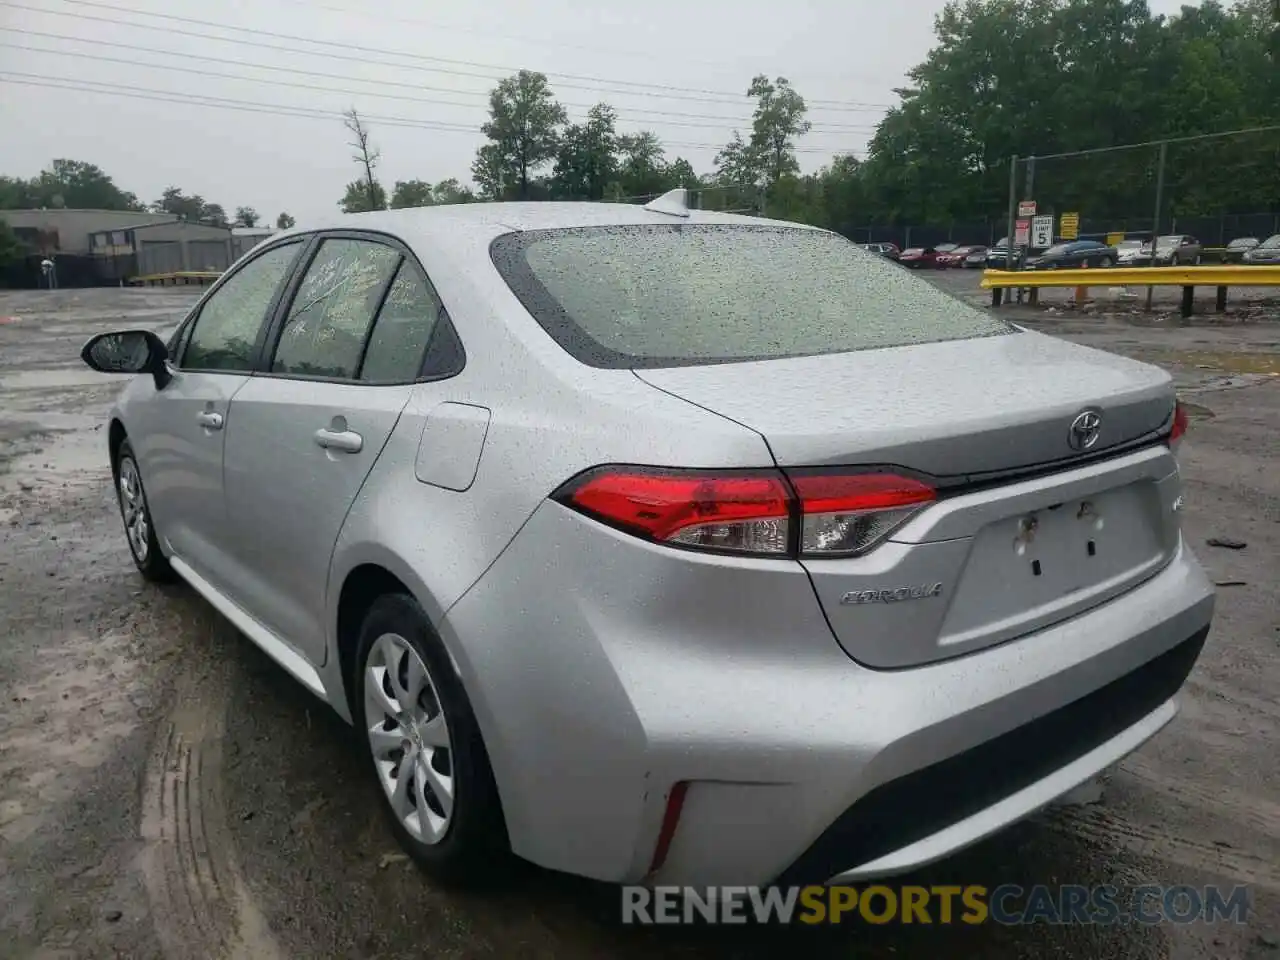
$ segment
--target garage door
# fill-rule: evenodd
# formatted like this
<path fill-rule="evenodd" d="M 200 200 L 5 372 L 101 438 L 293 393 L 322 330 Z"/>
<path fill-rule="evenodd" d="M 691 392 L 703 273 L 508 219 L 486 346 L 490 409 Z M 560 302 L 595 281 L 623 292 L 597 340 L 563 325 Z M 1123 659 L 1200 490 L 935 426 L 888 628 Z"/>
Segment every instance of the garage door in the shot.
<path fill-rule="evenodd" d="M 196 271 L 222 271 L 229 267 L 227 247 L 227 243 L 221 240 L 189 241 L 189 261 L 190 269 Z"/>
<path fill-rule="evenodd" d="M 181 251 L 178 241 L 143 241 L 138 256 L 138 273 L 143 276 L 180 271 L 183 269 Z"/>

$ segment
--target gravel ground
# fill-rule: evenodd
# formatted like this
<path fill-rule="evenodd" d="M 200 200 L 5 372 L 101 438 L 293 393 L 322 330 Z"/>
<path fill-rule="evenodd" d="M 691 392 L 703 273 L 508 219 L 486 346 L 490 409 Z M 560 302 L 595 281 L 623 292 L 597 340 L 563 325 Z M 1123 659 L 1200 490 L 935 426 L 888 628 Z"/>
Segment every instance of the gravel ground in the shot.
<path fill-rule="evenodd" d="M 643 929 L 620 926 L 616 890 L 530 868 L 495 893 L 462 895 L 435 889 L 397 854 L 344 726 L 184 586 L 161 589 L 142 583 L 131 567 L 106 472 L 103 417 L 117 384 L 81 368 L 75 355 L 86 336 L 103 329 L 144 325 L 165 334 L 190 306 L 191 292 L 159 289 L 0 293 L 0 678 L 0 956 L 26 958 L 168 958 L 651 957 L 765 957 L 799 947 L 817 956 L 1138 957 L 1280 958 L 1280 704 L 1280 351 L 1280 307 L 1243 298 L 1224 316 L 1205 313 L 1184 324 L 1169 296 L 1148 316 L 1117 292 L 1098 288 L 1099 303 L 1077 309 L 1055 294 L 1040 308 L 1002 307 L 1008 318 L 1056 335 L 1159 363 L 1174 372 L 1195 416 L 1183 452 L 1187 534 L 1215 580 L 1242 582 L 1220 588 L 1216 625 L 1172 727 L 1077 798 L 907 881 L 924 883 L 1249 884 L 1253 911 L 1246 926 L 847 927 L 833 930 Z M 928 277 L 963 297 L 985 304 L 975 274 L 960 271 Z M 1238 552 L 1204 545 L 1213 535 L 1245 540 Z"/>

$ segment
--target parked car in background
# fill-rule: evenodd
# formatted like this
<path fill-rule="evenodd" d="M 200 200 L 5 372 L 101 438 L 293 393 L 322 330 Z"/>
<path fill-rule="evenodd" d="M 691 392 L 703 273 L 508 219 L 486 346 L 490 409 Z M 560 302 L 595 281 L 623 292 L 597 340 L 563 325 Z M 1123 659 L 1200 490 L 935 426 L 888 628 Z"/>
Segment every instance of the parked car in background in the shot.
<path fill-rule="evenodd" d="M 1141 253 L 1144 247 L 1144 241 L 1125 239 L 1112 246 L 1112 250 L 1117 264 L 1124 266 L 1131 266 L 1135 264 L 1135 260 Z"/>
<path fill-rule="evenodd" d="M 1240 263 L 1247 265 L 1280 265 L 1280 234 L 1276 234 L 1264 240 L 1252 249 L 1245 252 Z"/>
<path fill-rule="evenodd" d="M 81 352 L 92 370 L 133 375 L 101 431 L 128 549 L 146 579 L 180 577 L 301 684 L 351 723 L 369 785 L 402 848 L 438 879 L 492 879 L 512 853 L 548 869 L 613 883 L 676 886 L 849 883 L 916 870 L 1026 817 L 1120 761 L 1169 723 L 1210 629 L 1215 591 L 1181 530 L 1183 485 L 1176 456 L 1189 422 L 1170 375 L 1161 368 L 1012 325 L 821 230 L 688 208 L 680 189 L 643 206 L 618 203 L 462 204 L 355 214 L 273 235 L 223 273 L 165 343 L 147 329 L 98 333 Z M 300 715 L 305 703 L 275 687 L 272 711 Z M 242 644 L 224 643 L 216 656 L 241 656 Z"/>
<path fill-rule="evenodd" d="M 939 251 L 937 259 L 937 265 L 941 268 L 949 268 L 961 266 L 964 260 L 975 247 L 971 245 L 961 245 L 949 251 Z"/>
<path fill-rule="evenodd" d="M 921 248 L 917 247 L 903 250 L 897 261 L 904 266 L 914 269 L 925 268 L 938 268 L 937 258 L 939 254 L 936 248 L 929 247 Z"/>
<path fill-rule="evenodd" d="M 997 244 L 988 250 L 986 258 L 986 266 L 993 269 L 1007 269 L 1009 265 L 1009 242 L 1007 237 L 1001 239 Z M 1014 247 L 1013 256 L 1015 261 L 1027 254 L 1024 246 L 1019 245 Z"/>
<path fill-rule="evenodd" d="M 986 266 L 989 248 L 982 246 L 976 246 L 970 248 L 969 252 L 961 262 L 960 266 L 966 269 L 982 268 Z"/>
<path fill-rule="evenodd" d="M 1200 263 L 1202 246 L 1198 240 L 1188 235 L 1167 235 L 1156 238 L 1154 261 L 1155 266 L 1174 266 L 1196 264 Z M 1133 265 L 1146 265 L 1152 262 L 1151 244 L 1147 242 L 1135 257 Z"/>
<path fill-rule="evenodd" d="M 891 260 L 898 260 L 900 254 L 900 250 L 896 244 L 889 242 L 877 242 L 873 243 L 864 244 L 863 248 L 869 252 L 879 255 Z"/>
<path fill-rule="evenodd" d="M 1243 237 L 1234 239 L 1228 243 L 1223 252 L 1222 259 L 1223 263 L 1241 263 L 1247 252 L 1259 246 L 1261 242 L 1259 238 L 1251 237 Z"/>
<path fill-rule="evenodd" d="M 1109 246 L 1102 242 L 1091 240 L 1078 240 L 1054 245 L 1048 248 L 1039 255 L 1028 259 L 1025 265 L 1027 269 L 1038 270 L 1087 267 L 1110 267 L 1116 263 L 1116 255 Z"/>
<path fill-rule="evenodd" d="M 959 244 L 947 242 L 942 244 L 935 245 L 934 248 L 939 254 L 950 253 L 958 249 Z"/>

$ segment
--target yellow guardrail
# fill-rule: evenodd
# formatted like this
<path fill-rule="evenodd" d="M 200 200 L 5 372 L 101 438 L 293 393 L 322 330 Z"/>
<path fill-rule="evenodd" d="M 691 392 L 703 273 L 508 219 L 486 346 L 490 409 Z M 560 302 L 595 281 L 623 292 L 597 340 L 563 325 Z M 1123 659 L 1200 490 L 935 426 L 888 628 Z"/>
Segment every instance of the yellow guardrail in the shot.
<path fill-rule="evenodd" d="M 154 285 L 201 284 L 211 283 L 215 281 L 222 275 L 222 271 L 175 271 L 169 272 L 132 277 L 126 282 L 132 285 Z"/>
<path fill-rule="evenodd" d="M 1280 286 L 1280 267 L 1265 266 L 1201 265 L 1170 267 L 1113 267 L 1017 271 L 985 270 L 980 283 L 983 289 L 1009 288 L 1101 286 Z"/>
<path fill-rule="evenodd" d="M 1073 287 L 1079 291 L 1098 286 L 1134 286 L 1138 287 L 1173 286 L 1183 288 L 1182 315 L 1191 315 L 1195 287 L 1217 287 L 1217 310 L 1225 310 L 1227 288 L 1236 287 L 1280 286 L 1280 266 L 1198 265 L 1200 266 L 1083 268 L 1021 271 L 984 270 L 980 286 L 993 292 L 992 304 L 999 307 L 1004 289 L 1029 289 Z"/>

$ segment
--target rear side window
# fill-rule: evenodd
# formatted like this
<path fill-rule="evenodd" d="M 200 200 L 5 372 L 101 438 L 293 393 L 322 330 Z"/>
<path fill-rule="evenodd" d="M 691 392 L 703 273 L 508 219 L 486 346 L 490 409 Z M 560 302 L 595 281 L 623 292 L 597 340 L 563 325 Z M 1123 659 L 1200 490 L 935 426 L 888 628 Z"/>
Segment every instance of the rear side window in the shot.
<path fill-rule="evenodd" d="M 490 247 L 493 263 L 532 316 L 570 355 L 591 366 L 616 368 L 678 366 L 814 355 L 1004 334 L 1012 328 L 841 237 L 809 229 L 752 225 L 674 224 L 531 231 L 500 236 Z"/>
<path fill-rule="evenodd" d="M 311 262 L 294 297 L 277 346 L 271 368 L 273 373 L 341 379 L 354 379 L 359 368 L 366 337 L 388 285 L 402 258 L 398 250 L 386 245 L 358 239 L 334 238 L 325 240 Z"/>
<path fill-rule="evenodd" d="M 422 271 L 412 262 L 405 260 L 401 264 L 376 320 L 360 373 L 360 379 L 365 381 L 402 383 L 416 379 L 421 371 L 424 353 L 441 315 L 442 305 Z"/>

